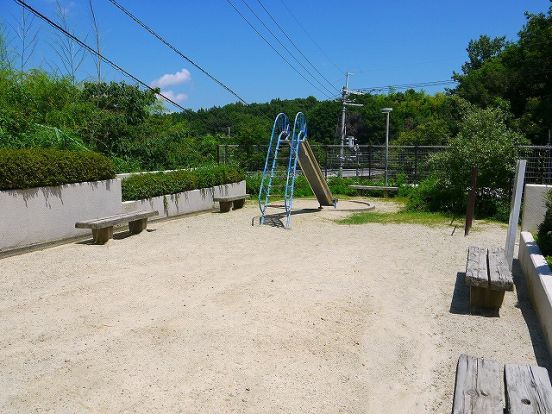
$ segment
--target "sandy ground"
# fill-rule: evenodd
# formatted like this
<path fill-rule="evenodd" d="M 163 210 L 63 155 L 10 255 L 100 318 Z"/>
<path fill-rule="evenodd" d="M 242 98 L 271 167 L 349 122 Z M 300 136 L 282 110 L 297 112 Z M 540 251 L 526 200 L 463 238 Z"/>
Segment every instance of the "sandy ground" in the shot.
<path fill-rule="evenodd" d="M 350 226 L 336 224 L 333 220 L 348 213 L 329 210 L 294 215 L 292 230 L 250 224 L 257 211 L 254 205 L 226 214 L 211 213 L 151 224 L 149 232 L 130 237 L 121 236 L 104 246 L 75 243 L 0 259 L 0 413 L 54 412 L 59 413 L 397 413 L 450 413 L 456 361 L 462 352 L 508 362 L 550 364 L 538 326 L 517 274 L 517 292 L 507 294 L 499 317 L 468 315 L 468 293 L 462 282 L 468 244 L 503 246 L 506 230 L 501 226 L 477 224 L 469 238 L 447 226 L 435 227 L 370 224 Z M 376 202 L 376 209 L 393 209 L 393 204 Z M 296 207 L 308 207 L 309 201 L 299 201 Z"/>

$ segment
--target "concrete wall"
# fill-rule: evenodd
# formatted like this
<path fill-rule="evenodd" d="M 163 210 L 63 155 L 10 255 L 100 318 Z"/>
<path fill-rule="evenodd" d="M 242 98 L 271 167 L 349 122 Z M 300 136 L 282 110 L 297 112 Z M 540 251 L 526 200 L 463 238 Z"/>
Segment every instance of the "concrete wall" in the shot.
<path fill-rule="evenodd" d="M 527 285 L 530 298 L 539 319 L 540 324 L 543 331 L 549 352 L 552 352 L 552 273 L 545 259 L 533 238 L 531 233 L 523 231 L 521 234 L 519 247 L 518 258 L 520 262 Z"/>
<path fill-rule="evenodd" d="M 221 195 L 226 196 L 245 194 L 246 190 L 246 184 L 244 180 L 238 183 L 230 184 L 195 190 L 168 195 L 133 201 L 128 201 L 123 203 L 123 211 L 130 212 L 148 209 L 153 209 L 159 211 L 159 215 L 155 219 L 175 216 L 213 209 L 219 204 L 213 201 L 213 198 Z"/>
<path fill-rule="evenodd" d="M 526 184 L 525 187 L 522 218 L 522 231 L 528 231 L 534 233 L 537 231 L 538 227 L 544 219 L 545 213 L 546 212 L 545 197 L 547 192 L 552 189 L 552 186 L 546 185 L 530 184 Z"/>
<path fill-rule="evenodd" d="M 90 219 L 121 213 L 121 183 L 118 179 L 102 181 L 78 183 L 52 187 L 42 187 L 24 190 L 16 190 L 0 191 L 0 252 L 68 238 L 90 233 L 90 230 L 75 229 L 75 222 Z"/>

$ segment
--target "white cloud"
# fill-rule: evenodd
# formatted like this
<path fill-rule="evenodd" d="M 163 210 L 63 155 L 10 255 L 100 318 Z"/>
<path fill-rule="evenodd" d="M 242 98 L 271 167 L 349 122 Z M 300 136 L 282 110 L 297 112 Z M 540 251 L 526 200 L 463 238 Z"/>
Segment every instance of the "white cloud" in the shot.
<path fill-rule="evenodd" d="M 188 99 L 188 95 L 184 93 L 175 93 L 174 91 L 170 90 L 162 90 L 161 93 L 162 94 L 168 98 L 178 103 L 180 103 L 187 100 Z"/>
<path fill-rule="evenodd" d="M 173 74 L 164 74 L 159 78 L 151 82 L 150 86 L 155 87 L 164 88 L 180 84 L 187 82 L 191 80 L 191 73 L 187 69 L 183 69 Z"/>

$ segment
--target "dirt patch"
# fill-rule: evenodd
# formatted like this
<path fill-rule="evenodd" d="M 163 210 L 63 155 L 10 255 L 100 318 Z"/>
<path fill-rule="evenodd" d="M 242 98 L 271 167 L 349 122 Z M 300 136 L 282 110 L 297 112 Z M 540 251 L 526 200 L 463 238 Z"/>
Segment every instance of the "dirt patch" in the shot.
<path fill-rule="evenodd" d="M 152 224 L 150 232 L 109 242 L 105 247 L 73 243 L 1 260 L 0 291 L 0 412 L 119 412 L 360 413 L 450 413 L 456 360 L 462 352 L 503 361 L 550 364 L 536 320 L 523 292 L 507 293 L 499 318 L 467 315 L 467 292 L 463 282 L 467 245 L 503 246 L 506 232 L 501 226 L 488 225 L 466 238 L 458 231 L 451 235 L 451 228 L 388 224 L 338 225 L 333 219 L 349 213 L 326 209 L 293 216 L 292 230 L 250 224 L 258 212 L 252 205 L 226 214 L 212 213 Z M 298 200 L 296 208 L 308 208 L 309 201 Z M 375 201 L 376 209 L 396 207 Z"/>

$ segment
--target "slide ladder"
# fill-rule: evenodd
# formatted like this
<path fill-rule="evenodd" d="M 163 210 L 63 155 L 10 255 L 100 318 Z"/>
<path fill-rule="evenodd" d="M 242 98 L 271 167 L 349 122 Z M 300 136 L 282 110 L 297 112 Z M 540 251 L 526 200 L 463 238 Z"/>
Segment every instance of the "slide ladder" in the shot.
<path fill-rule="evenodd" d="M 266 211 L 270 204 L 271 193 L 275 190 L 274 186 L 279 177 L 279 169 L 281 161 L 279 158 L 283 142 L 286 146 L 290 139 L 290 125 L 288 117 L 283 113 L 279 113 L 274 122 L 271 137 L 268 145 L 266 158 L 262 175 L 258 199 L 259 207 L 261 212 L 260 223 L 265 224 Z"/>

